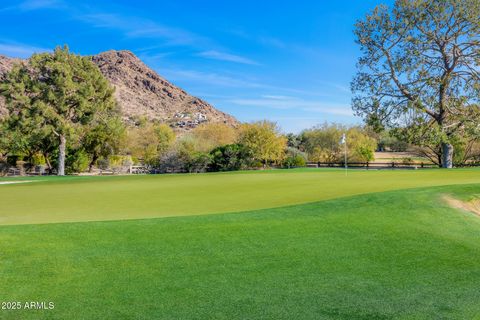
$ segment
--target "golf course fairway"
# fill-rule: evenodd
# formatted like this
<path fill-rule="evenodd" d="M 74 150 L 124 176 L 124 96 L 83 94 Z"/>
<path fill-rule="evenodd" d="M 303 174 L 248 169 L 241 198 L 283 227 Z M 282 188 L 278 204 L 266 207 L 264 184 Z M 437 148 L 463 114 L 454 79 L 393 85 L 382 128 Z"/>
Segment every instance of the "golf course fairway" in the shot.
<path fill-rule="evenodd" d="M 341 170 L 302 170 L 166 176 L 37 178 L 31 183 L 0 185 L 1 216 L 0 237 L 0 301 L 42 301 L 55 304 L 53 309 L 0 310 L 0 319 L 286 319 L 476 319 L 480 316 L 480 217 L 470 212 L 452 208 L 443 199 L 445 195 L 466 201 L 480 196 L 480 171 L 472 169 L 457 170 L 393 171 L 352 171 L 346 176 Z"/>

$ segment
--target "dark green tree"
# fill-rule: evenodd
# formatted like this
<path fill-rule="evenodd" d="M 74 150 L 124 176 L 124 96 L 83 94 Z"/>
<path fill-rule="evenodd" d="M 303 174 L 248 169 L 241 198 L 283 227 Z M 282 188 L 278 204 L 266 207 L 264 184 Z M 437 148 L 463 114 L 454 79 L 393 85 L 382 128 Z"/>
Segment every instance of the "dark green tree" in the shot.
<path fill-rule="evenodd" d="M 84 135 L 82 138 L 81 148 L 88 154 L 90 158 L 88 167 L 90 172 L 92 171 L 93 167 L 99 158 L 101 157 L 105 158 L 118 152 L 126 137 L 126 128 L 121 120 L 117 111 L 113 109 L 102 113 L 97 113 L 96 118 L 90 125 L 84 127 Z"/>
<path fill-rule="evenodd" d="M 356 25 L 355 34 L 363 55 L 358 62 L 358 72 L 352 83 L 353 99 L 353 109 L 360 115 L 364 116 L 368 123 L 380 128 L 384 126 L 392 128 L 415 128 L 410 134 L 424 134 L 426 130 L 419 130 L 418 125 L 433 132 L 430 136 L 436 141 L 429 141 L 430 146 L 435 142 L 441 152 L 441 165 L 449 169 L 453 163 L 454 141 L 458 139 L 457 135 L 472 123 L 477 123 L 480 119 L 479 114 L 471 112 L 471 107 L 480 101 L 480 1 L 476 0 L 396 0 L 393 9 L 381 4 Z M 422 141 L 422 136 L 415 136 L 410 141 Z"/>
<path fill-rule="evenodd" d="M 6 99 L 7 110 L 14 126 L 29 136 L 33 129 L 39 130 L 52 141 L 56 141 L 58 148 L 57 175 L 65 175 L 65 160 L 67 143 L 69 139 L 79 137 L 78 133 L 83 126 L 90 124 L 98 113 L 107 112 L 116 108 L 116 103 L 113 95 L 114 90 L 89 58 L 70 53 L 67 46 L 56 48 L 53 53 L 34 54 L 27 62 L 16 65 L 8 75 L 6 80 L 1 87 L 1 93 Z"/>

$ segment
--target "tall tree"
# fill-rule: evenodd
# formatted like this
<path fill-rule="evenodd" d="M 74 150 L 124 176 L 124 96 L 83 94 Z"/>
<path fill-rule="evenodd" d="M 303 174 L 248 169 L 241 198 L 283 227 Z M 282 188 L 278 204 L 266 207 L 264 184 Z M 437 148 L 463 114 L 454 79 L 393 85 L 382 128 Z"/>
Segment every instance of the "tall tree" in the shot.
<path fill-rule="evenodd" d="M 58 162 L 57 175 L 65 175 L 65 157 L 67 142 L 80 127 L 89 124 L 95 117 L 96 113 L 117 108 L 113 94 L 114 90 L 89 58 L 70 53 L 68 47 L 56 47 L 53 53 L 34 54 L 27 62 L 15 66 L 2 85 L 1 93 L 6 99 L 9 116 L 15 118 L 15 123 L 24 128 L 32 127 L 33 124 L 53 139 L 58 140 Z"/>
<path fill-rule="evenodd" d="M 471 107 L 480 101 L 480 0 L 396 0 L 392 10 L 381 4 L 356 25 L 355 34 L 363 54 L 358 63 L 358 72 L 352 83 L 353 99 L 353 108 L 359 115 L 363 115 L 369 124 L 380 127 L 380 123 L 394 128 L 402 127 L 407 128 L 414 124 L 422 123 L 427 130 L 434 130 L 441 152 L 441 166 L 451 168 L 454 150 L 452 142 L 464 127 L 479 120 L 480 114 L 471 112 Z"/>
<path fill-rule="evenodd" d="M 271 162 L 277 163 L 284 158 L 287 144 L 287 140 L 284 135 L 282 135 L 276 123 L 265 121 L 259 121 L 242 125 L 239 136 L 239 143 L 251 150 L 252 156 L 255 160 L 260 161 L 266 166 Z"/>
<path fill-rule="evenodd" d="M 117 112 L 111 109 L 112 112 L 97 114 L 96 118 L 91 125 L 85 126 L 83 136 L 81 140 L 81 148 L 90 156 L 89 165 L 89 172 L 92 172 L 94 165 L 101 156 L 105 158 L 118 152 L 122 144 L 126 138 L 126 132 L 125 127 Z"/>
<path fill-rule="evenodd" d="M 130 155 L 137 159 L 141 159 L 143 163 L 152 166 L 156 166 L 162 156 L 166 154 L 168 150 L 172 147 L 175 140 L 175 134 L 171 127 L 165 124 L 144 123 L 137 127 L 129 128 L 127 135 L 127 148 Z"/>

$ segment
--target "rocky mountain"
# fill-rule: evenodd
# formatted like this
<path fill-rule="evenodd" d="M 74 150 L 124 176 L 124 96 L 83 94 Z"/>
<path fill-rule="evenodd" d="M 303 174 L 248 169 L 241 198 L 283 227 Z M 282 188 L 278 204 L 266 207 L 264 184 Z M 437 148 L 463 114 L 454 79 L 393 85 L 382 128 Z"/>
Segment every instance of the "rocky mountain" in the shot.
<path fill-rule="evenodd" d="M 131 122 L 140 117 L 145 117 L 149 120 L 157 120 L 168 124 L 174 128 L 181 131 L 188 130 L 206 122 L 224 123 L 234 126 L 238 123 L 236 119 L 229 115 L 218 110 L 203 100 L 190 95 L 182 89 L 172 84 L 147 66 L 130 51 L 115 51 L 111 50 L 92 56 L 92 60 L 115 88 L 115 95 L 121 107 L 125 122 Z M 0 56 L 0 80 L 10 70 L 16 59 Z M 4 101 L 0 100 L 0 114 L 5 111 Z"/>

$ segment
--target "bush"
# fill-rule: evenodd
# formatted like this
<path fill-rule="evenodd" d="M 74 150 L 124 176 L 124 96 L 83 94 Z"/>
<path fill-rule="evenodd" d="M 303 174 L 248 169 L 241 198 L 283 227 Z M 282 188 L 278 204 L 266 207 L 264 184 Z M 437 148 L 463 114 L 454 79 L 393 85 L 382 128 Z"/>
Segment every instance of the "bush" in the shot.
<path fill-rule="evenodd" d="M 287 147 L 286 154 L 286 156 L 282 163 L 282 167 L 287 168 L 298 167 L 302 167 L 306 166 L 306 161 L 307 157 L 306 153 L 303 152 L 293 147 Z"/>
<path fill-rule="evenodd" d="M 131 156 L 116 155 L 112 155 L 108 157 L 108 168 L 112 170 L 114 172 L 127 172 L 130 167 L 133 163 Z"/>
<path fill-rule="evenodd" d="M 90 158 L 88 154 L 82 150 L 79 150 L 74 152 L 67 155 L 66 162 L 66 172 L 70 174 L 73 173 L 77 173 L 86 171 L 88 169 L 90 161 Z"/>
<path fill-rule="evenodd" d="M 212 160 L 212 156 L 208 153 L 202 152 L 195 152 L 186 162 L 186 170 L 191 173 L 196 173 L 205 172 L 210 164 Z"/>
<path fill-rule="evenodd" d="M 306 161 L 305 158 L 299 155 L 294 155 L 296 156 L 290 156 L 286 158 L 283 162 L 283 167 L 288 168 L 303 167 L 306 165 Z"/>
<path fill-rule="evenodd" d="M 228 145 L 220 146 L 214 149 L 210 153 L 211 157 L 211 162 L 209 168 L 210 171 L 231 171 L 245 169 L 250 166 L 252 161 L 252 157 L 251 153 L 249 149 L 240 144 L 230 144 Z"/>
<path fill-rule="evenodd" d="M 165 173 L 169 173 L 186 172 L 186 166 L 187 160 L 183 154 L 175 150 L 171 150 L 163 155 L 160 159 L 158 168 L 160 172 Z"/>

